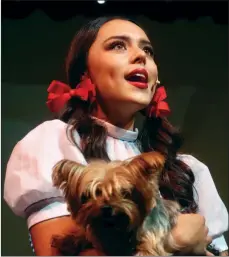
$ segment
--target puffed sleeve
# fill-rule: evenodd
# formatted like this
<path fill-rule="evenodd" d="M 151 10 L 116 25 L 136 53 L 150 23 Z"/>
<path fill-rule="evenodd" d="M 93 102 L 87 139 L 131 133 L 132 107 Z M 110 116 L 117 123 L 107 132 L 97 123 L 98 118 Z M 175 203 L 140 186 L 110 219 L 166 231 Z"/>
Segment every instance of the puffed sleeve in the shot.
<path fill-rule="evenodd" d="M 66 204 L 64 201 L 61 191 L 52 186 L 52 178 L 51 178 L 53 166 L 59 161 L 65 158 L 85 164 L 86 162 L 79 148 L 76 147 L 69 139 L 66 132 L 66 124 L 59 120 L 53 120 L 44 122 L 28 133 L 22 140 L 18 142 L 14 148 L 7 165 L 4 188 L 4 199 L 16 215 L 27 218 L 28 228 L 42 221 L 61 216 L 69 215 Z"/>
<path fill-rule="evenodd" d="M 210 172 L 207 166 L 203 163 L 198 160 L 194 157 L 190 155 L 180 155 L 178 158 L 187 164 L 191 168 L 193 172 L 195 177 L 195 181 L 194 185 L 196 190 L 195 198 L 198 204 L 199 209 L 199 213 L 204 216 L 206 220 L 206 224 L 209 229 L 209 235 L 213 237 L 212 245 L 213 245 L 221 252 L 227 250 L 228 248 L 227 244 L 223 235 L 228 229 L 228 213 L 226 208 L 223 202 L 220 197 L 213 180 Z"/>

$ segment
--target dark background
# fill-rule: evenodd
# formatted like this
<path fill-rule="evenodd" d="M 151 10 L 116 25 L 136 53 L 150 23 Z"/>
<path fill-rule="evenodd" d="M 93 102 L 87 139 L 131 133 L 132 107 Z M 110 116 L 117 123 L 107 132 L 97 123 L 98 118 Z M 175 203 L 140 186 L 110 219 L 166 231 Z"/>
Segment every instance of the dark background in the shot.
<path fill-rule="evenodd" d="M 182 151 L 192 154 L 208 165 L 212 174 L 220 195 L 228 208 L 228 122 L 227 118 L 228 88 L 228 34 L 228 3 L 217 1 L 205 2 L 143 1 L 107 1 L 104 5 L 100 5 L 95 1 L 74 1 L 68 2 L 54 1 L 50 2 L 2 1 L 2 8 L 2 164 L 2 189 L 3 189 L 6 164 L 15 143 L 23 137 L 28 131 L 41 122 L 51 117 L 45 105 L 48 84 L 54 79 L 65 80 L 64 67 L 64 61 L 70 41 L 75 33 L 86 21 L 99 15 L 116 14 L 127 14 L 133 16 L 144 25 L 152 39 L 160 72 L 160 79 L 167 88 L 169 102 L 172 109 L 171 121 L 182 129 L 186 140 Z M 28 233 L 25 220 L 14 215 L 3 200 L 2 205 L 2 255 L 32 255 L 28 239 Z M 212 199 L 212 206 L 214 209 L 214 199 Z M 137 126 L 141 126 L 140 121 Z"/>

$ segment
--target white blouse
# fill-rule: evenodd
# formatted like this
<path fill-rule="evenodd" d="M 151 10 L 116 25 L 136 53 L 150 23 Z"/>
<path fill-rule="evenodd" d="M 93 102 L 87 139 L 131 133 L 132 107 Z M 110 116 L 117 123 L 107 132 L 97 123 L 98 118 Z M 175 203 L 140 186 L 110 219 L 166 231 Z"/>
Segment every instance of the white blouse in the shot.
<path fill-rule="evenodd" d="M 51 175 L 53 166 L 60 160 L 65 159 L 76 161 L 83 164 L 87 163 L 80 149 L 80 138 L 78 133 L 74 131 L 74 138 L 78 146 L 74 145 L 66 131 L 67 124 L 59 120 L 51 120 L 41 124 L 28 133 L 22 140 L 17 143 L 13 150 L 7 166 L 4 189 L 4 199 L 16 215 L 25 217 L 29 228 L 36 224 L 45 220 L 62 216 L 69 215 L 61 190 L 53 188 Z M 194 173 L 195 177 L 195 186 L 198 196 L 196 199 L 199 207 L 199 212 L 205 217 L 207 225 L 209 229 L 209 235 L 214 237 L 213 243 L 221 252 L 228 249 L 223 233 L 228 230 L 228 214 L 226 208 L 219 195 L 207 166 L 190 155 L 179 155 L 178 158 L 188 164 Z M 132 131 L 119 128 L 104 122 L 108 130 L 107 147 L 108 156 L 113 160 L 123 160 L 140 154 L 136 141 L 138 134 L 138 130 Z"/>

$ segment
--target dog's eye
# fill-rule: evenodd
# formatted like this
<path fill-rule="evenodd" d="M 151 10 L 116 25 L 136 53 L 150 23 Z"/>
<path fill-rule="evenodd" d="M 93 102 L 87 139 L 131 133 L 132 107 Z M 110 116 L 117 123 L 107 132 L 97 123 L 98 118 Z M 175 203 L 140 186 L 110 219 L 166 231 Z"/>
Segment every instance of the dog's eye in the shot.
<path fill-rule="evenodd" d="M 129 198 L 127 199 L 131 198 L 132 195 L 130 191 L 126 190 L 122 190 L 121 193 L 122 197 L 125 198 Z"/>
<path fill-rule="evenodd" d="M 81 199 L 81 203 L 83 204 L 90 200 L 92 197 L 93 196 L 82 194 Z M 96 193 L 96 197 L 98 197 L 102 195 L 102 191 L 99 189 L 97 189 L 95 193 Z"/>
<path fill-rule="evenodd" d="M 84 194 L 82 194 L 81 199 L 81 203 L 84 204 L 90 199 L 89 197 Z"/>
<path fill-rule="evenodd" d="M 102 193 L 101 189 L 96 189 L 96 197 L 103 195 L 102 194 Z"/>

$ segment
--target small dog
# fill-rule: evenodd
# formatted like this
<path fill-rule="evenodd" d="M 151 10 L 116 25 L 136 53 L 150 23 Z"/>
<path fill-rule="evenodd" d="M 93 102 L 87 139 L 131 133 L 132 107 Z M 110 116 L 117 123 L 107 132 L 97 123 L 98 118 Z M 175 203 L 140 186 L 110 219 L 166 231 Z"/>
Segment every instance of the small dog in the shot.
<path fill-rule="evenodd" d="M 162 199 L 159 192 L 158 183 L 159 174 L 163 167 L 164 163 L 164 158 L 159 152 L 148 152 L 123 162 L 117 161 L 108 163 L 101 161 L 95 161 L 86 166 L 77 163 L 72 161 L 65 160 L 61 161 L 54 167 L 52 179 L 55 187 L 62 189 L 72 217 L 79 227 L 78 231 L 62 237 L 54 237 L 52 245 L 58 248 L 62 255 L 79 255 L 84 249 L 95 248 L 100 250 L 107 255 L 137 255 L 142 256 L 157 255 L 161 256 L 170 255 L 171 249 L 175 249 L 180 250 L 175 245 L 171 234 L 171 230 L 176 223 L 176 220 L 179 213 L 180 207 L 176 202 Z"/>
<path fill-rule="evenodd" d="M 107 163 L 103 161 L 93 161 L 89 165 L 85 166 L 75 162 L 67 160 L 60 161 L 54 168 L 52 177 L 54 186 L 60 189 L 62 189 L 71 215 L 78 228 L 70 234 L 63 236 L 54 236 L 52 246 L 57 248 L 62 255 L 74 256 L 79 255 L 82 251 L 93 248 L 97 249 L 105 255 L 110 255 L 117 256 L 121 255 L 156 256 L 163 256 L 170 255 L 175 251 L 180 254 L 191 254 L 183 252 L 181 248 L 175 244 L 171 232 L 176 223 L 177 218 L 180 212 L 180 205 L 174 201 L 162 199 L 159 192 L 158 181 L 160 173 L 164 165 L 164 156 L 157 152 L 149 152 L 125 161 L 115 161 Z"/>

